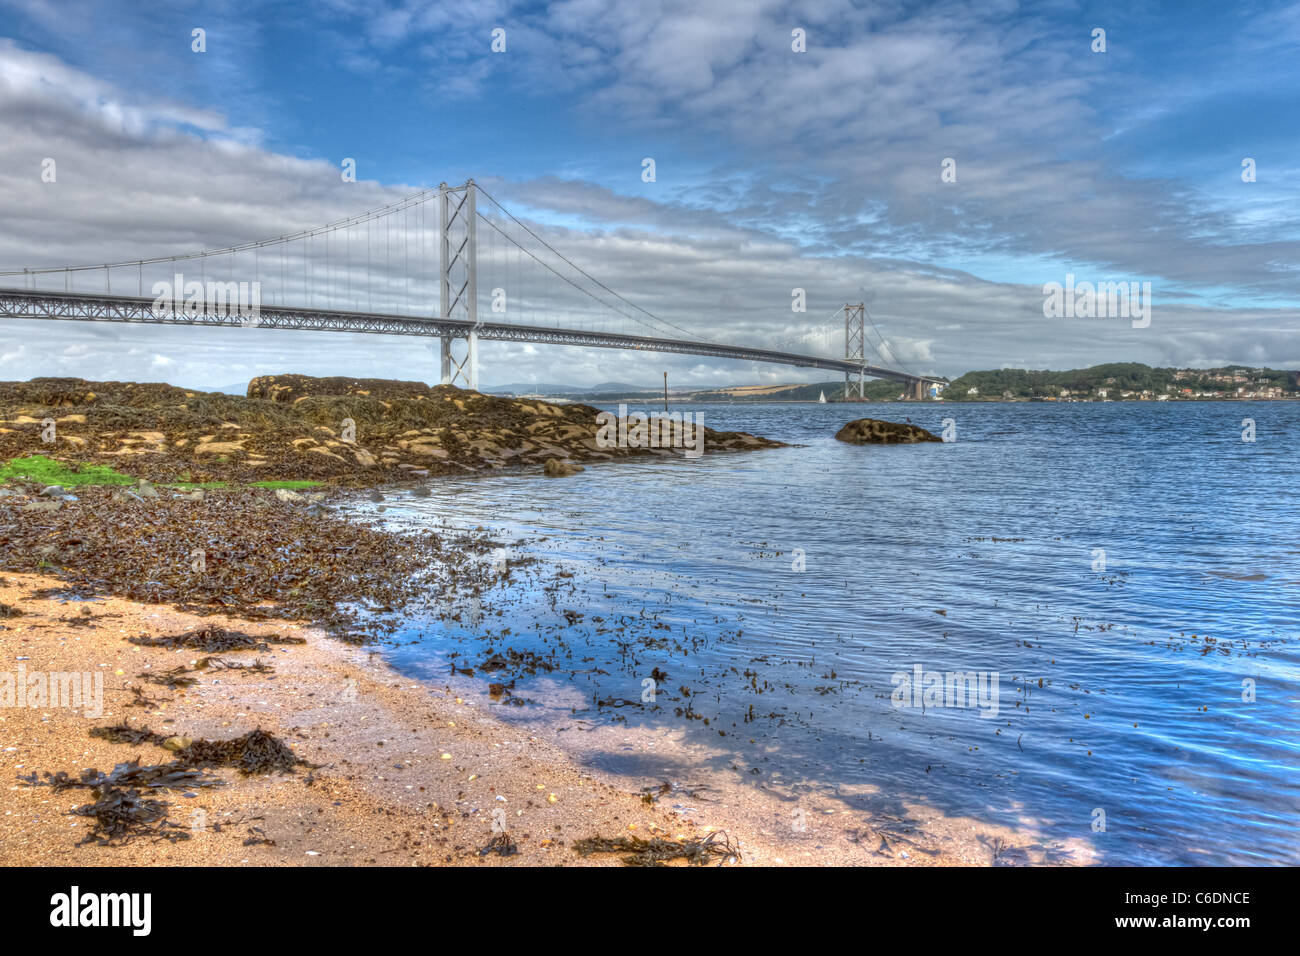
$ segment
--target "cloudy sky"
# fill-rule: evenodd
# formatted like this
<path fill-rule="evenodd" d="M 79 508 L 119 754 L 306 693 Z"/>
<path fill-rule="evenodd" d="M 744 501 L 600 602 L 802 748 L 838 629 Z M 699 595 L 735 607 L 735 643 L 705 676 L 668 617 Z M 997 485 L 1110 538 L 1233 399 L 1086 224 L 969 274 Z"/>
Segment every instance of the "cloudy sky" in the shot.
<path fill-rule="evenodd" d="M 887 361 L 916 372 L 953 376 L 977 367 L 1067 368 L 1107 361 L 1199 366 L 1235 363 L 1300 368 L 1300 151 L 1300 3 L 1258 3 L 762 2 L 417 2 L 324 0 L 311 4 L 0 0 L 0 271 L 174 255 L 274 237 L 368 210 L 435 184 L 474 178 L 574 263 L 657 317 L 707 339 L 835 354 L 844 348 L 840 304 L 866 299 Z M 0 380 L 57 374 L 220 387 L 279 371 L 433 379 L 436 359 L 409 338 L 0 320 Z M 823 380 L 825 373 L 682 356 L 494 343 L 481 347 L 482 382 L 657 382 L 666 369 L 673 385 Z M 1043 284 L 1077 280 L 1151 282 L 1154 307 L 1146 329 L 1121 319 L 1045 318 Z M 399 308 L 416 309 L 409 280 L 391 269 L 370 281 L 409 296 Z M 514 282 L 507 259 L 499 276 L 481 268 L 482 290 Z M 791 311 L 794 288 L 806 290 L 807 312 Z M 354 158 L 357 182 L 344 182 L 340 164 Z M 55 159 L 55 182 L 42 181 L 44 160 Z M 194 52 L 193 30 L 205 30 L 205 52 Z M 504 30 L 504 52 L 493 52 L 493 30 Z M 955 160 L 955 182 L 941 176 L 945 159 Z M 643 159 L 654 159 L 654 181 L 643 179 Z"/>

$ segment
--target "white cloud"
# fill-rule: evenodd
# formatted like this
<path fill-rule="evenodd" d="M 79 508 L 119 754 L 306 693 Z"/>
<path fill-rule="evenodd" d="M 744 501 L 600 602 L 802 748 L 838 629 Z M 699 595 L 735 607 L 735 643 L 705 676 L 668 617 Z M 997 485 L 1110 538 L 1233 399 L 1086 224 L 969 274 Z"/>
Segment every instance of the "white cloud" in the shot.
<path fill-rule="evenodd" d="M 1043 29 L 1032 20 L 1014 37 L 971 15 L 903 17 L 841 5 L 832 12 L 802 11 L 814 49 L 802 60 L 788 53 L 789 16 L 769 3 L 711 7 L 570 2 L 553 5 L 545 18 L 494 6 L 483 11 L 411 6 L 376 19 L 351 54 L 381 60 L 385 43 L 452 30 L 455 38 L 426 51 L 435 60 L 470 42 L 486 46 L 491 25 L 505 23 L 521 81 L 574 89 L 579 107 L 616 131 L 690 125 L 715 136 L 719 169 L 679 187 L 626 196 L 589 181 L 545 175 L 523 182 L 484 181 L 559 249 L 632 301 L 708 339 L 773 346 L 794 339 L 825 355 L 843 349 L 843 325 L 832 310 L 872 292 L 871 313 L 898 360 L 923 373 L 953 374 L 1006 363 L 1057 368 L 1115 359 L 1171 364 L 1238 360 L 1300 365 L 1295 310 L 1211 309 L 1162 300 L 1150 330 L 1099 321 L 1050 322 L 1041 316 L 1041 283 L 1063 275 L 1026 276 L 1024 284 L 987 281 L 952 264 L 981 253 L 1099 263 L 1118 278 L 1167 276 L 1182 289 L 1206 281 L 1281 293 L 1296 289 L 1297 273 L 1266 265 L 1300 260 L 1289 241 L 1224 246 L 1220 221 L 1146 183 L 1123 182 L 1092 155 L 1063 161 L 1042 144 L 1094 118 L 1080 100 L 1088 79 L 1044 60 Z M 397 198 L 414 187 L 340 182 L 338 166 L 269 151 L 261 133 L 199 106 L 135 96 L 52 57 L 0 42 L 0 268 L 121 260 L 224 246 L 327 222 Z M 274 371 L 433 378 L 437 360 L 409 342 L 370 336 L 14 322 L 0 323 L 0 342 L 29 341 L 0 355 L 10 371 L 128 379 L 161 372 L 182 384 L 218 386 Z M 674 384 L 827 379 L 824 373 L 662 355 L 489 343 L 481 347 L 484 381 L 655 382 L 666 368 Z M 560 292 L 491 278 L 485 253 L 481 286 L 505 283 L 523 318 L 530 301 Z M 960 190 L 938 193 L 938 159 L 958 154 Z M 464 95 L 474 95 L 494 64 L 480 58 L 460 73 Z M 290 259 L 288 284 L 327 290 L 338 272 L 303 277 Z M 404 269 L 372 274 L 372 294 L 399 289 Z M 789 310 L 793 286 L 808 290 L 808 313 L 797 317 Z M 58 182 L 41 183 L 38 159 L 57 158 Z M 133 291 L 130 269 L 114 273 L 114 291 Z M 102 274 L 72 276 L 76 288 L 95 288 Z"/>
<path fill-rule="evenodd" d="M 19 345 L 16 349 L 12 348 L 6 351 L 0 352 L 0 365 L 6 365 L 20 362 L 27 358 L 27 350 L 25 345 Z"/>

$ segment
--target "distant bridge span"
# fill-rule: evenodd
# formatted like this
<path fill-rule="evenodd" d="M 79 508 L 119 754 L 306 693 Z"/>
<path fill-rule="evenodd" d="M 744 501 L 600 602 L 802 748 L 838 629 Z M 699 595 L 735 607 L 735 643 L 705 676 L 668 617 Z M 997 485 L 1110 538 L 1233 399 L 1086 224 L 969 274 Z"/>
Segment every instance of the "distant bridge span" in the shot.
<path fill-rule="evenodd" d="M 865 305 L 845 305 L 845 355 L 841 358 L 710 342 L 644 311 L 580 269 L 470 180 L 456 188 L 444 184 L 371 211 L 291 235 L 222 249 L 90 266 L 47 267 L 0 273 L 0 282 L 16 283 L 22 275 L 23 288 L 0 288 L 0 319 L 32 319 L 324 331 L 425 336 L 441 340 L 441 381 L 478 389 L 477 341 L 483 340 L 620 349 L 703 356 L 826 370 L 845 374 L 845 397 L 862 397 L 865 377 L 898 381 L 907 387 L 912 398 L 922 399 L 927 384 L 947 381 L 866 363 Z M 544 270 L 548 298 L 553 277 L 561 291 L 576 289 L 580 303 L 594 303 L 663 335 L 645 335 L 564 326 L 579 319 L 570 306 L 543 304 L 553 312 L 554 324 L 492 320 L 478 310 L 479 224 L 488 226 L 489 253 L 499 244 L 516 258 L 514 268 L 535 263 Z M 208 266 L 228 260 L 231 279 L 239 278 L 238 289 L 261 287 L 263 276 L 274 278 L 277 253 L 281 288 L 278 304 L 236 308 L 211 292 L 190 298 L 188 282 L 171 297 L 145 298 L 144 268 L 198 261 L 204 277 Z M 427 244 L 423 206 L 436 198 L 438 205 L 438 316 L 372 311 L 371 277 L 381 276 L 382 293 L 408 281 L 413 249 L 417 275 Z M 310 305 L 293 305 L 285 296 L 286 246 L 301 243 L 302 296 Z M 365 287 L 364 309 L 359 296 L 356 310 L 315 308 L 315 292 L 323 291 L 334 305 L 350 300 L 353 283 Z M 73 276 L 103 273 L 104 293 L 74 291 Z M 113 271 L 127 270 L 137 288 L 135 296 L 113 295 Z M 477 210 L 480 191 L 500 214 L 496 219 Z M 40 283 L 63 274 L 64 290 L 40 289 Z M 253 269 L 236 273 L 236 256 L 252 256 Z M 463 357 L 453 355 L 452 343 L 464 342 Z M 390 226 L 397 226 L 396 245 L 390 239 Z M 383 236 L 371 237 L 383 221 Z M 382 237 L 383 254 L 373 251 Z M 316 262 L 323 244 L 324 263 Z"/>
<path fill-rule="evenodd" d="M 378 313 L 262 306 L 254 319 L 243 318 L 234 311 L 206 309 L 195 311 L 174 308 L 156 309 L 153 298 L 64 292 L 0 289 L 0 318 L 62 320 L 192 326 L 324 331 L 462 338 L 474 333 L 479 340 L 610 348 L 706 356 L 808 368 L 893 380 L 912 385 L 943 379 L 925 379 L 905 372 L 844 360 L 783 351 L 705 342 L 693 339 L 677 339 L 489 321 L 474 322 L 467 319 L 418 318 Z"/>

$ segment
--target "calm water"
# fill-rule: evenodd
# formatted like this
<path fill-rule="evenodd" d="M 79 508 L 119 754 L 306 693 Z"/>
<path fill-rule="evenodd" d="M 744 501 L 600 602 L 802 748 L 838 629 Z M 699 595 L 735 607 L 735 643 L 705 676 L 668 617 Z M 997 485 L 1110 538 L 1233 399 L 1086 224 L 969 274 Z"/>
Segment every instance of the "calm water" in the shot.
<path fill-rule="evenodd" d="M 1300 403 L 868 405 L 859 413 L 918 423 L 937 433 L 953 418 L 956 442 L 884 448 L 848 446 L 831 438 L 855 410 L 831 405 L 702 405 L 705 425 L 753 432 L 802 446 L 753 453 L 596 466 L 563 481 L 515 474 L 435 485 L 432 498 L 411 498 L 387 513 L 394 521 L 490 529 L 518 557 L 539 559 L 512 572 L 512 582 L 453 620 L 408 621 L 390 657 L 412 675 L 439 678 L 509 649 L 539 653 L 555 671 L 520 672 L 503 717 L 542 721 L 577 714 L 584 720 L 670 727 L 724 752 L 717 765 L 753 765 L 756 784 L 797 793 L 866 783 L 946 812 L 1009 825 L 1028 820 L 1049 838 L 1088 840 L 1110 864 L 1300 863 L 1300 620 L 1300 506 L 1292 484 L 1299 465 Z M 926 671 L 997 672 L 998 714 L 985 718 L 976 707 L 896 708 L 893 674 Z M 605 769 L 655 777 L 654 768 L 611 753 L 585 757 Z M 639 703 L 652 667 L 667 673 L 653 707 Z M 1246 416 L 1256 422 L 1256 442 L 1241 441 Z M 1106 833 L 1092 831 L 1097 809 L 1105 812 Z M 502 680 L 477 668 L 475 681 Z"/>

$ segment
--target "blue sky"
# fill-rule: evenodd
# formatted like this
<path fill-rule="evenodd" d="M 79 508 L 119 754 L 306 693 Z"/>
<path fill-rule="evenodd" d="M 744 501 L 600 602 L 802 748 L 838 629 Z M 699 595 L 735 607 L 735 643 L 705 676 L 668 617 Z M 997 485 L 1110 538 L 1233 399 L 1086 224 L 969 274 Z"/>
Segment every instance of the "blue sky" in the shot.
<path fill-rule="evenodd" d="M 313 4 L 0 1 L 0 214 L 0 267 L 85 262 L 251 240 L 370 207 L 418 187 L 472 176 L 568 244 L 562 251 L 630 298 L 713 339 L 769 345 L 801 333 L 841 302 L 868 296 L 890 350 L 911 369 L 953 376 L 974 366 L 1066 367 L 1113 360 L 1201 366 L 1229 362 L 1300 367 L 1297 215 L 1300 5 L 1292 3 L 654 3 L 458 4 L 333 0 Z M 0 371 L 147 378 L 140 365 L 204 385 L 287 368 L 277 346 L 233 347 L 211 332 L 180 341 L 173 330 L 134 330 L 106 340 L 62 326 L 39 348 L 7 322 Z M 1041 286 L 1066 276 L 1152 282 L 1158 308 L 1150 329 L 1043 319 Z M 503 345 L 484 349 L 484 382 L 654 380 L 636 355 L 550 351 Z M 369 374 L 391 365 L 396 345 L 351 337 L 314 346 L 301 372 Z M 657 364 L 684 382 L 807 380 L 806 372 L 667 356 Z M 67 187 L 41 193 L 31 178 L 32 163 L 57 152 Z M 355 157 L 361 182 L 345 189 L 336 172 L 343 157 Z M 808 288 L 808 316 L 789 313 L 790 288 Z M 940 183 L 942 158 L 957 158 L 957 183 Z M 207 53 L 190 51 L 192 28 L 207 30 Z M 807 53 L 791 51 L 791 28 L 807 30 Z M 1257 161 L 1257 182 L 1241 182 L 1242 158 Z M 657 182 L 641 182 L 641 159 L 656 160 Z M 506 53 L 490 51 L 492 29 L 506 30 Z M 1090 50 L 1096 27 L 1106 30 L 1106 52 Z"/>

